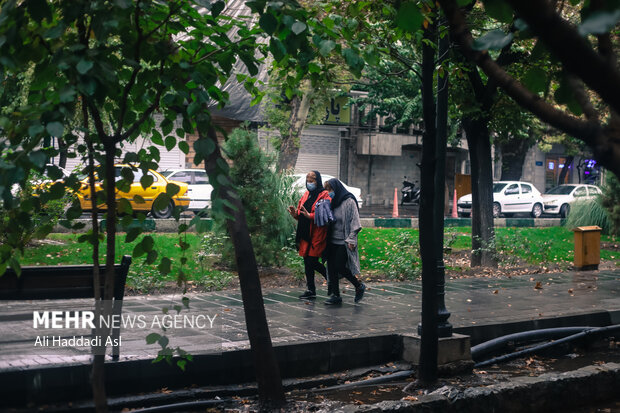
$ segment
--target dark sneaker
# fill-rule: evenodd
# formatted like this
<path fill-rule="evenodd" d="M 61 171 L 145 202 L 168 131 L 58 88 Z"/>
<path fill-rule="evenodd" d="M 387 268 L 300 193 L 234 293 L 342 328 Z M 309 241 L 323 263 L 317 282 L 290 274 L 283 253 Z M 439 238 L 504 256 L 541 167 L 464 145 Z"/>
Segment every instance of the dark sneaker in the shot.
<path fill-rule="evenodd" d="M 316 297 L 316 293 L 309 290 L 306 290 L 303 294 L 298 297 L 301 299 L 315 299 Z"/>
<path fill-rule="evenodd" d="M 366 287 L 365 284 L 362 283 L 356 290 L 354 301 L 355 303 L 359 302 L 363 298 Z"/>
<path fill-rule="evenodd" d="M 342 303 L 342 299 L 340 296 L 332 295 L 325 301 L 324 305 L 338 305 Z"/>

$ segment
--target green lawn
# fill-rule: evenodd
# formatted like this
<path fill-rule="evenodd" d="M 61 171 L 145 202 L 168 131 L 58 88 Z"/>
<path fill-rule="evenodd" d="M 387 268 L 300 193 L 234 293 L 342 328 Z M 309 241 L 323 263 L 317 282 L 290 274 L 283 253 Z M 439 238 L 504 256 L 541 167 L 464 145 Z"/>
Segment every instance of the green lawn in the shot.
<path fill-rule="evenodd" d="M 359 242 L 362 271 L 378 274 L 385 274 L 386 278 L 404 279 L 419 275 L 418 229 L 378 228 L 366 228 L 360 233 Z M 496 228 L 497 248 L 504 262 L 518 258 L 534 265 L 557 264 L 569 265 L 573 259 L 573 233 L 562 227 L 545 228 Z M 234 273 L 213 267 L 217 259 L 212 250 L 213 241 L 209 233 L 202 235 L 189 233 L 181 236 L 190 246 L 185 252 L 188 262 L 183 270 L 188 280 L 206 287 L 216 289 L 221 288 L 234 277 Z M 78 235 L 68 234 L 52 234 L 40 245 L 27 249 L 21 261 L 23 265 L 87 264 L 92 262 L 92 246 L 86 242 L 77 242 Z M 148 234 L 154 236 L 155 250 L 170 257 L 173 262 L 173 272 L 163 277 L 154 265 L 146 264 L 143 258 L 135 258 L 131 267 L 128 282 L 129 286 L 140 291 L 148 291 L 176 278 L 183 254 L 179 246 L 179 236 L 175 234 Z M 471 227 L 455 227 L 446 229 L 445 244 L 455 251 L 471 249 Z M 135 245 L 142 240 L 142 236 L 130 243 L 125 243 L 125 234 L 117 235 L 116 263 L 122 255 L 131 254 Z M 620 267 L 620 252 L 602 249 L 601 259 L 615 261 Z M 301 259 L 294 253 L 290 253 L 287 265 L 297 272 L 301 271 Z M 105 253 L 105 243 L 101 243 L 100 259 L 103 264 Z M 602 241 L 619 241 L 603 235 Z"/>

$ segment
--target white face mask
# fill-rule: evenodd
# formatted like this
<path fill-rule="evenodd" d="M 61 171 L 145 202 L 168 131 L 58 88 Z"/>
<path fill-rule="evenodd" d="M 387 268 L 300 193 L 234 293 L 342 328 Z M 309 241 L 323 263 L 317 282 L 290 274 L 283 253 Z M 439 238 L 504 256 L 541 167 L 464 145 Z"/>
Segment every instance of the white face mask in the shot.
<path fill-rule="evenodd" d="M 316 183 L 308 183 L 307 181 L 306 186 L 307 190 L 311 192 L 314 191 L 317 187 Z"/>

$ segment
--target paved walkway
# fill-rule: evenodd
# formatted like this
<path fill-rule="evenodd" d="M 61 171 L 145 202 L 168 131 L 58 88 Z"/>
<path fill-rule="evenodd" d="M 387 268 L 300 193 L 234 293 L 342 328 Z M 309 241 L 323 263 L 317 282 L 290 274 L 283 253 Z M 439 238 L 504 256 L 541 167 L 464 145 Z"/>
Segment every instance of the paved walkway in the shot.
<path fill-rule="evenodd" d="M 620 323 L 620 269 L 613 271 L 577 272 L 514 277 L 509 279 L 475 278 L 448 281 L 446 292 L 446 306 L 451 313 L 450 322 L 456 327 L 514 322 L 604 311 L 610 311 L 615 323 Z M 301 291 L 286 289 L 264 291 L 265 306 L 273 342 L 280 343 L 330 339 L 389 333 L 414 332 L 420 319 L 421 287 L 420 282 L 370 284 L 363 302 L 353 304 L 353 288 L 344 284 L 343 305 L 339 307 L 324 306 L 324 290 L 314 302 L 301 301 L 296 297 Z M 90 309 L 91 300 L 49 300 L 45 301 L 18 301 L 4 302 L 0 310 L 0 372 L 40 365 L 83 363 L 88 361 L 88 347 L 52 345 L 53 337 L 66 338 L 88 336 L 90 329 L 33 329 L 33 311 L 70 311 Z M 189 308 L 178 313 L 176 328 L 168 328 L 165 333 L 172 347 L 179 346 L 192 354 L 209 353 L 248 347 L 241 295 L 235 291 L 189 294 Z M 162 295 L 125 297 L 122 318 L 135 320 L 134 328 L 127 326 L 121 329 L 121 360 L 154 357 L 160 348 L 157 344 L 146 344 L 145 337 L 151 333 L 165 334 L 159 324 L 170 323 L 177 312 L 173 307 L 181 304 L 181 296 Z M 168 308 L 168 318 L 164 317 L 163 306 Z M 137 324 L 141 317 L 144 322 L 143 327 Z M 49 343 L 40 343 L 47 336 Z"/>

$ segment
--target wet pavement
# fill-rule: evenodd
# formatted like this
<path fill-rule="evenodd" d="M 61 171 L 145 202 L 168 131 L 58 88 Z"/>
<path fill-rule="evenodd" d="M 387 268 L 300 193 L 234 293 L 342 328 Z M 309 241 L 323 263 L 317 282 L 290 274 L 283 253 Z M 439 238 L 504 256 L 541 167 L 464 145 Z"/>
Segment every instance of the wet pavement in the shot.
<path fill-rule="evenodd" d="M 450 322 L 456 328 L 549 319 L 574 315 L 607 312 L 612 323 L 620 323 L 620 269 L 611 271 L 571 272 L 507 278 L 473 278 L 447 281 L 445 300 L 447 309 L 451 312 Z M 354 289 L 344 282 L 343 305 L 335 307 L 325 305 L 325 287 L 319 287 L 319 295 L 315 301 L 302 301 L 297 298 L 301 291 L 289 289 L 271 289 L 263 291 L 266 312 L 273 342 L 278 344 L 386 334 L 415 332 L 420 319 L 421 305 L 421 282 L 369 284 L 364 299 L 356 305 L 353 301 Z M 241 296 L 236 290 L 187 295 L 190 308 L 183 307 L 180 295 L 129 296 L 124 299 L 122 317 L 120 361 L 155 357 L 160 347 L 157 343 L 147 344 L 146 337 L 153 332 L 169 338 L 169 347 L 179 347 L 195 355 L 249 348 Z M 80 348 L 60 340 L 89 335 L 89 329 L 72 326 L 55 329 L 38 326 L 35 330 L 33 311 L 89 311 L 93 300 L 45 300 L 41 301 L 5 301 L 0 309 L 0 372 L 39 366 L 62 365 L 89 362 L 88 346 Z M 136 322 L 132 326 L 125 321 L 132 319 Z M 144 320 L 144 326 L 135 321 Z M 48 337 L 47 344 L 42 337 Z"/>

